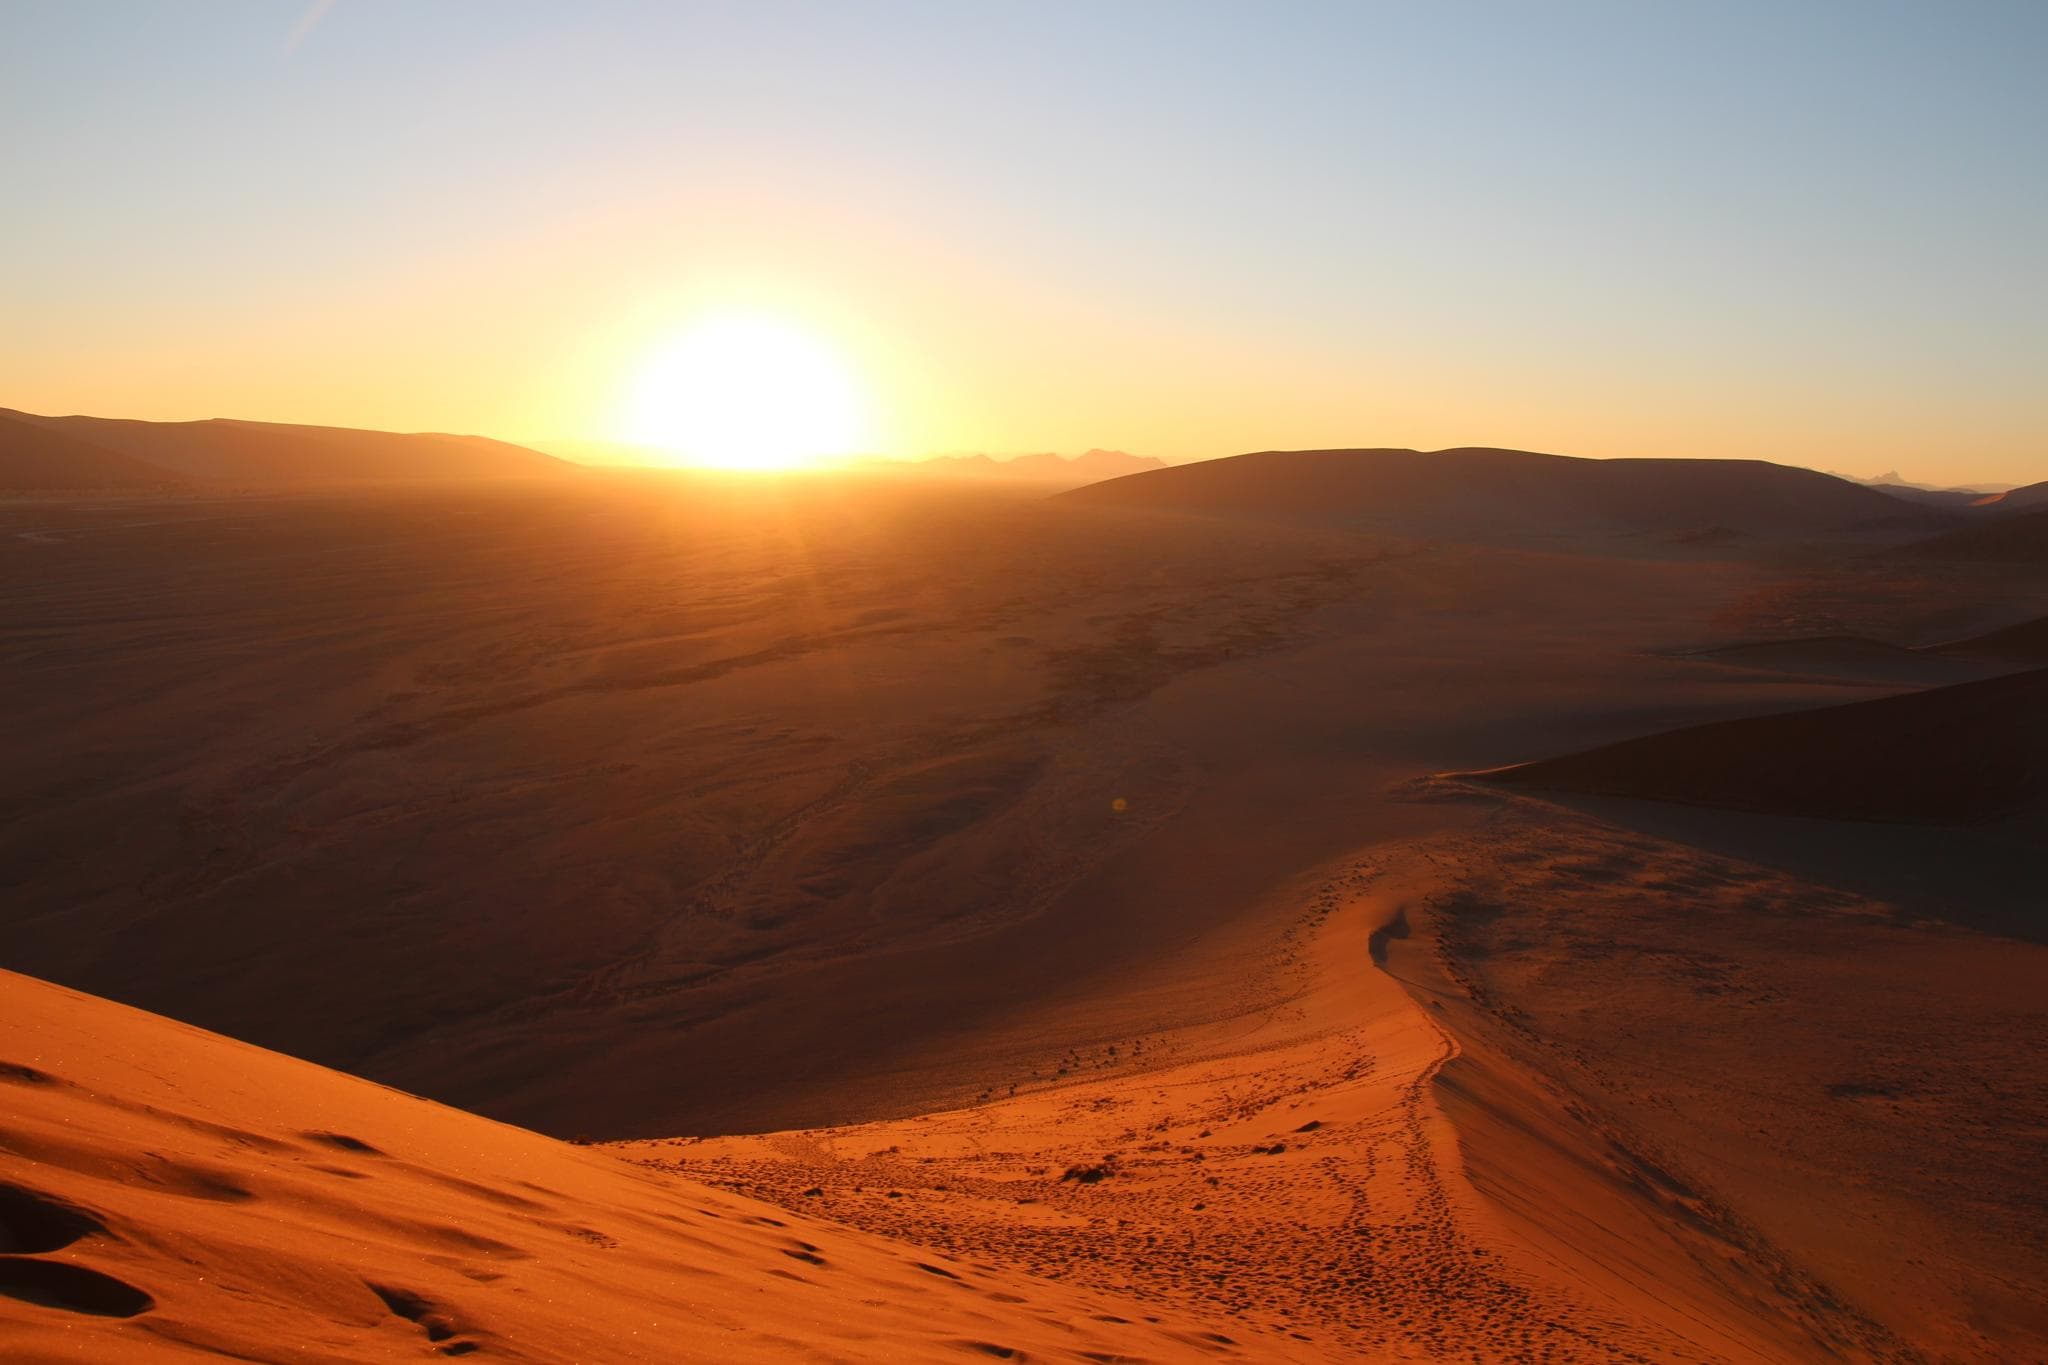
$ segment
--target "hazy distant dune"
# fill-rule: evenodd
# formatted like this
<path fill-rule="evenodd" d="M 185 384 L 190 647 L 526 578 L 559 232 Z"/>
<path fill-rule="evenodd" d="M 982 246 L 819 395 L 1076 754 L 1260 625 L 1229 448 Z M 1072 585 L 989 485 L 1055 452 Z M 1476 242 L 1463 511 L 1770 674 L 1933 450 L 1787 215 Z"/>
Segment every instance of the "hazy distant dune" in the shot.
<path fill-rule="evenodd" d="M 50 417 L 0 410 L 0 415 L 155 466 L 186 479 L 235 484 L 273 484 L 464 480 L 558 474 L 574 470 L 573 464 L 539 452 L 489 438 L 431 433 L 412 434 L 222 419 L 172 423 L 80 416 Z"/>
<path fill-rule="evenodd" d="M 1968 824 L 2038 808 L 2048 797 L 2048 670 L 2038 670 L 1848 705 L 1713 723 L 1661 733 L 1491 773 L 1488 780 L 1515 785 L 1825 818 Z"/>
<path fill-rule="evenodd" d="M 1700 531 L 1782 534 L 1944 524 L 1939 514 L 1835 477 L 1804 469 L 1743 460 L 1594 460 L 1494 448 L 1460 448 L 1433 452 L 1398 449 L 1269 451 L 1146 473 L 1066 494 L 1072 499 L 1105 505 L 1148 506 L 1330 524 L 1370 524 L 1427 531 L 1677 533 Z"/>
<path fill-rule="evenodd" d="M 1169 467 L 1154 457 L 1135 456 L 1123 451 L 1094 448 L 1072 457 L 1048 452 L 998 458 L 985 453 L 934 456 L 916 460 L 870 462 L 869 467 L 895 473 L 947 476 L 1073 487 Z"/>
<path fill-rule="evenodd" d="M 181 482 L 179 476 L 164 468 L 0 412 L 0 490 L 24 491 L 167 487 Z"/>

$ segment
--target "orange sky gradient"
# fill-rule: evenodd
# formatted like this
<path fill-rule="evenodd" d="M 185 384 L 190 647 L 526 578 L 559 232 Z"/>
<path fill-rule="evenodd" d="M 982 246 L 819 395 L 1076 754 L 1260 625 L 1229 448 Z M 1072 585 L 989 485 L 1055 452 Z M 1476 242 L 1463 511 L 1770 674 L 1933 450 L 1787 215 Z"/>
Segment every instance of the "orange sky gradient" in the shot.
<path fill-rule="evenodd" d="M 1589 8 L 1491 39 L 1393 9 L 1303 7 L 1323 24 L 1266 25 L 1206 7 L 1151 31 L 1134 15 L 974 18 L 916 6 L 882 6 L 856 27 L 800 6 L 686 19 L 610 4 L 583 23 L 549 6 L 447 7 L 424 16 L 340 2 L 294 23 L 274 6 L 141 7 L 124 22 L 58 6 L 7 22 L 48 57 L 1 99 L 35 113 L 33 145 L 0 152 L 26 218 L 0 275 L 0 405 L 172 420 L 219 416 L 552 440 L 628 440 L 633 385 L 651 355 L 707 314 L 774 315 L 836 350 L 862 389 L 875 453 L 1121 449 L 1178 461 L 1277 447 L 1493 444 L 1577 454 L 1750 457 L 1933 482 L 2048 478 L 2038 228 L 2048 227 L 2039 172 L 1995 184 L 1988 172 L 2040 100 L 1991 43 L 1928 52 L 1916 19 L 1853 37 L 1743 9 L 1711 36 L 1686 19 Z M 1720 83 L 1714 48 L 1742 49 L 1775 24 L 1738 89 Z M 1421 120 L 1412 102 L 1456 75 L 1459 102 Z M 1342 86 L 1345 63 L 1366 63 L 1390 89 Z M 1224 98 L 1233 73 L 1262 97 Z M 1496 25 L 1536 24 L 1501 6 Z"/>

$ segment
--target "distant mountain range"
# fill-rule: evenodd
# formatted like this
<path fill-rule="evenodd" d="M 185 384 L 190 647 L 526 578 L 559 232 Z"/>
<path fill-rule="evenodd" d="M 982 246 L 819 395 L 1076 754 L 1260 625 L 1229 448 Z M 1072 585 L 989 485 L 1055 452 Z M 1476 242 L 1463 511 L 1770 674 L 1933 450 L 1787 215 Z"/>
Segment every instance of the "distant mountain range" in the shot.
<path fill-rule="evenodd" d="M 1952 509 L 1970 508 L 1988 497 L 1997 496 L 2003 486 L 1989 485 L 1978 487 L 1936 487 L 1908 482 L 1895 470 L 1870 478 L 1830 471 L 1830 476 L 1878 490 L 1906 501 L 1928 506 Z"/>
<path fill-rule="evenodd" d="M 0 408 L 0 489 L 19 491 L 66 490 L 143 490 L 177 488 L 451 481 L 559 475 L 574 470 L 573 464 L 531 449 L 483 437 L 431 433 L 417 434 L 221 419 L 186 422 L 158 422 L 79 416 L 44 416 Z"/>

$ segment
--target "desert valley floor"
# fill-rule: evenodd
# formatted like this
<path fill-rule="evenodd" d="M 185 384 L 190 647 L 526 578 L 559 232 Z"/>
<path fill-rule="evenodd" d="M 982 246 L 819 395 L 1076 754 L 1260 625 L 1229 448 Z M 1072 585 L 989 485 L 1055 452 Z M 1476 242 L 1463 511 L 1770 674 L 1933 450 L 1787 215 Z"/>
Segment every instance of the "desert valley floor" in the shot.
<path fill-rule="evenodd" d="M 877 478 L 752 481 L 621 476 L 343 492 L 20 498 L 0 503 L 0 702 L 10 719 L 0 843 L 0 1354 L 9 1359 L 1012 1360 L 2015 1361 L 2047 1353 L 2048 953 L 2037 871 L 2048 834 L 2048 571 L 2040 556 L 1953 552 L 1954 525 L 1804 483 L 1761 491 L 1517 484 L 1484 463 L 1377 516 L 1333 517 L 1320 484 L 1277 507 L 1161 471 L 1061 494 Z"/>

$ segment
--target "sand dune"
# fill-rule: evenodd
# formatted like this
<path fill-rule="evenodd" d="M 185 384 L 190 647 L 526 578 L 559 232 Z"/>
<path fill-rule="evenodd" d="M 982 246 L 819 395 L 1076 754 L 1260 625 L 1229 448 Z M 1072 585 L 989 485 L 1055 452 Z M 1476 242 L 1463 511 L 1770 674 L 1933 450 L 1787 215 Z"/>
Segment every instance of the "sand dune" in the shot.
<path fill-rule="evenodd" d="M 482 1119 L 24 977 L 0 972 L 0 1351 L 10 1362 L 152 1360 L 372 1361 L 463 1356 L 527 1361 L 1315 1359 L 1302 1343 L 1202 1313 L 1074 1288 L 853 1230 Z"/>
<path fill-rule="evenodd" d="M 1841 635 L 1746 642 L 1691 652 L 1688 657 L 1732 667 L 1773 671 L 1792 675 L 1861 680 L 1881 685 L 1902 684 L 1926 685 L 1969 680 L 1998 670 L 1997 663 L 1987 658 L 1971 658 L 1896 645 L 1860 636 Z"/>
<path fill-rule="evenodd" d="M 2048 670 L 2033 671 L 1850 705 L 1696 726 L 1484 774 L 1489 782 L 1830 818 L 1976 823 L 2037 809 L 2048 797 Z"/>
<path fill-rule="evenodd" d="M 1090 505 L 1165 508 L 1332 524 L 1411 528 L 1422 533 L 1518 533 L 1551 536 L 1597 531 L 1715 538 L 1746 534 L 1807 534 L 1938 525 L 1941 514 L 1834 476 L 1754 460 L 1591 460 L 1502 449 L 1464 448 L 1432 452 L 1393 450 L 1272 451 L 1174 467 L 1076 491 L 1065 496 Z"/>
<path fill-rule="evenodd" d="M 654 1166 L 976 1260 L 1024 1266 L 1081 1286 L 1124 1286 L 1156 1305 L 1215 1305 L 1241 1322 L 1311 1343 L 1325 1359 L 1369 1359 L 1392 1340 L 1419 1359 L 1778 1360 L 1814 1355 L 1829 1338 L 1884 1334 L 1836 1310 L 1793 1303 L 1794 1281 L 1748 1248 L 1670 1228 L 1656 1196 L 1603 1136 L 1570 1114 L 1540 1077 L 1472 1047 L 1443 1025 L 1442 999 L 1404 914 L 1438 878 L 1378 849 L 1290 888 L 1297 928 L 1268 1004 L 1249 1015 L 1074 1050 L 1065 1086 L 954 1112 L 804 1133 L 629 1144 L 618 1149 Z M 1549 1218 L 1577 1215 L 1605 1227 L 1611 1245 L 1559 1247 L 1532 1236 L 1514 1213 L 1474 1187 L 1468 1165 L 1476 1153 L 1512 1169 Z M 1448 1127 L 1441 1107 L 1455 1073 L 1464 1094 L 1484 1085 L 1510 1123 Z"/>
<path fill-rule="evenodd" d="M 244 498 L 21 500 L 0 509 L 0 573 L 12 586 L 0 699 L 17 723 L 0 799 L 0 962 L 558 1135 L 658 1139 L 614 1154 L 549 1142 L 281 1061 L 81 1015 L 60 1064 L 0 1057 L 160 1111 L 123 1128 L 61 1086 L 0 1117 L 8 1182 L 36 1191 L 30 1230 L 101 1222 L 11 1281 L 24 1294 L 139 1314 L 79 1328 L 248 1344 L 259 1329 L 342 1356 L 465 1345 L 540 1358 L 631 1358 L 640 1341 L 570 1342 L 566 1322 L 630 1322 L 637 1301 L 746 1338 L 760 1355 L 1015 1351 L 1186 1360 L 1227 1335 L 1248 1358 L 1835 1359 L 2028 1358 L 2027 1239 L 2023 1166 L 1970 1098 L 1990 1083 L 2033 1086 L 2016 943 L 1968 931 L 2011 908 L 1966 876 L 1888 902 L 1803 872 L 1736 870 L 1682 828 L 1620 851 L 1537 798 L 1429 775 L 1852 700 L 1880 687 L 1859 644 L 1791 671 L 1688 653 L 1701 641 L 1944 640 L 2048 611 L 2036 581 L 1996 565 L 1902 569 L 1856 542 L 1792 554 L 1745 537 L 1616 561 L 1612 525 L 1516 546 L 972 492 L 957 484 L 589 477 L 555 483 Z M 1904 719 L 1804 751 L 1859 794 L 1888 753 L 1909 788 L 1931 750 Z M 903 1286 L 1014 1296 L 1111 1337 L 1029 1336 L 1037 1319 L 954 1320 Z M 808 1310 L 775 1275 L 755 1311 L 719 1307 L 755 1256 L 807 1279 L 848 1269 L 847 1298 Z M 1881 883 L 1910 835 L 1977 855 L 1984 831 L 1866 824 L 1854 867 Z M 1895 996 L 1927 1038 L 1864 1075 Z M 15 1300 L 40 1349 L 92 1314 Z M 2032 694 L 2005 706 L 2004 751 L 2027 753 Z M 1819 978 L 1864 935 L 1885 966 Z M 724 1219 L 654 1216 L 676 1188 Z M 271 1076 L 324 1111 L 235 1089 Z M 1886 1171 L 1913 1141 L 1940 1147 L 1904 1181 Z M 701 1181 L 787 1207 L 716 1203 Z M 1922 1062 L 1961 1079 L 1903 1087 Z M 1838 826 L 1797 820 L 1801 850 Z M 525 1256 L 450 1241 L 450 1225 Z M 676 1271 L 715 1251 L 718 1276 Z M 2013 666 L 1944 654 L 1962 672 Z M 1973 702 L 1958 732 L 2002 711 Z"/>
<path fill-rule="evenodd" d="M 1538 1144 L 1633 1170 L 1635 1191 L 1718 1252 L 1694 1259 L 1709 1274 L 1748 1267 L 1774 1284 L 1778 1322 L 1805 1324 L 1821 1344 L 1779 1348 L 1769 1359 L 2018 1361 L 2039 1358 L 2048 1327 L 2038 1289 L 2048 1271 L 2048 1239 L 2031 1189 L 2048 1102 L 2034 1040 L 2048 1024 L 2041 983 L 2048 945 L 1967 931 L 1815 877 L 1697 848 L 1677 821 L 1662 836 L 1513 799 L 1479 832 L 1414 849 L 1407 864 L 1419 879 L 1409 918 L 1423 952 L 1416 984 L 1472 1057 L 1490 1059 L 1476 1076 L 1450 1067 L 1439 1094 L 1476 1183 L 1570 1261 L 1640 1265 L 1644 1246 L 1589 1197 L 1544 1183 Z M 1589 1125 L 1574 1138 L 1526 1102 L 1507 1102 L 1518 1069 L 1544 1076 L 1560 1106 Z M 1936 902 L 1969 897 L 1969 879 L 1958 878 Z M 1802 842 L 1815 839 L 1818 821 L 1800 820 Z"/>
<path fill-rule="evenodd" d="M 1988 495 L 1977 500 L 1974 505 L 1992 511 L 2017 511 L 2036 508 L 2048 503 L 2048 480 Z"/>
<path fill-rule="evenodd" d="M 1905 502 L 1955 512 L 1963 512 L 1976 507 L 1997 496 L 1979 489 L 1959 488 L 1933 488 L 1903 483 L 1893 479 L 1852 479 L 1852 481 L 1876 489 Z"/>
<path fill-rule="evenodd" d="M 1934 647 L 1942 654 L 2048 664 L 2048 616 Z"/>
<path fill-rule="evenodd" d="M 143 490 L 176 486 L 184 480 L 168 470 L 0 411 L 0 490 L 23 491 L 106 489 Z"/>
<path fill-rule="evenodd" d="M 1603 559 L 1420 546 L 1306 528 L 1105 510 L 932 488 L 578 479 L 573 492 L 508 489 L 201 503 L 149 515 L 39 508 L 0 523 L 0 567 L 17 582 L 1 698 L 23 722 L 6 780 L 0 858 L 18 880 L 0 908 L 0 962 L 554 1134 L 624 1137 L 788 1127 L 918 1112 L 1036 1076 L 1075 1038 L 1160 1008 L 1128 987 L 1243 911 L 1246 898 L 1374 829 L 1455 817 L 1383 802 L 1383 787 L 1539 745 L 1560 752 L 1691 719 L 1847 696 L 1837 681 L 1732 676 L 1654 654 L 1783 576 L 1733 559 L 1650 561 L 1621 576 Z M 1189 986 L 1178 1009 L 1214 1008 Z"/>
<path fill-rule="evenodd" d="M 2048 511 L 2026 511 L 1954 530 L 1910 544 L 1898 553 L 1922 559 L 2033 564 L 2048 562 Z"/>
<path fill-rule="evenodd" d="M 34 426 L 170 472 L 181 479 L 233 485 L 328 484 L 398 481 L 439 481 L 542 476 L 570 472 L 575 466 L 536 451 L 483 437 L 435 434 L 411 434 L 223 419 L 171 423 L 79 416 L 43 416 L 0 409 L 0 418 Z"/>
<path fill-rule="evenodd" d="M 1835 635 L 1759 640 L 1687 651 L 1684 657 L 1739 668 L 1765 670 L 1792 675 L 1864 681 L 1877 685 L 1930 685 L 1968 681 L 2048 663 L 2048 618 L 2039 618 L 1998 629 L 1932 644 L 1907 646 L 1856 635 Z"/>

